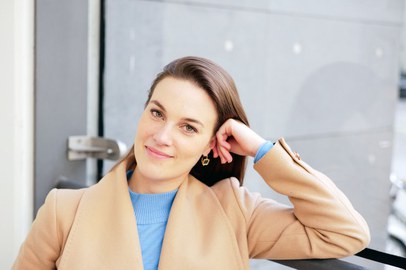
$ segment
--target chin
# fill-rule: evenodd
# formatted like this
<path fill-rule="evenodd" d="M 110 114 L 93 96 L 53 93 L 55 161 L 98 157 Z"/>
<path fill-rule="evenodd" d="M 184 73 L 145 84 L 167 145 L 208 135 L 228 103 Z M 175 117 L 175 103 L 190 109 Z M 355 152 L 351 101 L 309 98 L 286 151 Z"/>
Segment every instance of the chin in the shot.
<path fill-rule="evenodd" d="M 143 161 L 145 162 L 141 162 L 136 166 L 139 168 L 139 172 L 146 177 L 152 179 L 161 179 L 169 178 L 172 173 L 168 172 L 167 168 L 172 166 L 168 166 L 160 164 L 156 164 L 152 162 L 148 162 Z"/>

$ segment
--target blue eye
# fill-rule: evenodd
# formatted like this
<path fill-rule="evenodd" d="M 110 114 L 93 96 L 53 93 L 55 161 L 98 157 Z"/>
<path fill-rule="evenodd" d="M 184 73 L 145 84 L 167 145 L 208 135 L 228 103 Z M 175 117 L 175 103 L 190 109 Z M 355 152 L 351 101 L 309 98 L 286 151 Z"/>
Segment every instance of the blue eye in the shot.
<path fill-rule="evenodd" d="M 163 116 L 163 115 L 160 111 L 155 109 L 151 109 L 150 111 L 153 117 L 160 118 L 164 117 Z"/>
<path fill-rule="evenodd" d="M 188 124 L 187 123 L 184 127 L 185 131 L 189 133 L 197 133 L 197 129 L 194 127 Z"/>

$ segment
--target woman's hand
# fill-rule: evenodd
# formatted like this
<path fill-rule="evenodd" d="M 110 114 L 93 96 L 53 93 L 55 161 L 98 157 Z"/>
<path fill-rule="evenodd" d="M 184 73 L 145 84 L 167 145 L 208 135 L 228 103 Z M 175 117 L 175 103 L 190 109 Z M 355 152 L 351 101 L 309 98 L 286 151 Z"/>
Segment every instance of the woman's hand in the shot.
<path fill-rule="evenodd" d="M 216 143 L 213 149 L 213 154 L 214 158 L 219 157 L 222 164 L 232 162 L 232 155 L 229 153 L 234 153 L 243 156 L 249 156 L 254 157 L 258 150 L 261 145 L 266 142 L 264 139 L 243 123 L 233 119 L 228 119 L 218 130 L 215 135 Z"/>

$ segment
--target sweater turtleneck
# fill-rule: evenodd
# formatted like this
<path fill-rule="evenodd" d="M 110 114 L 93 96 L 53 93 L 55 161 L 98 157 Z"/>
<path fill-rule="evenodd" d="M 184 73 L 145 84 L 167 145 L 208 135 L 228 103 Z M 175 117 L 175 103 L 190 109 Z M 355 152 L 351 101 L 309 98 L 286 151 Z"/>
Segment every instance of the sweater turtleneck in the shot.
<path fill-rule="evenodd" d="M 144 268 L 146 270 L 158 269 L 159 261 L 162 245 L 167 223 L 172 205 L 175 197 L 177 193 L 177 189 L 169 192 L 156 194 L 142 194 L 134 192 L 129 187 L 129 192 L 135 215 L 137 223 L 137 228 L 141 249 Z M 128 181 L 131 177 L 133 172 L 128 170 L 127 175 Z"/>

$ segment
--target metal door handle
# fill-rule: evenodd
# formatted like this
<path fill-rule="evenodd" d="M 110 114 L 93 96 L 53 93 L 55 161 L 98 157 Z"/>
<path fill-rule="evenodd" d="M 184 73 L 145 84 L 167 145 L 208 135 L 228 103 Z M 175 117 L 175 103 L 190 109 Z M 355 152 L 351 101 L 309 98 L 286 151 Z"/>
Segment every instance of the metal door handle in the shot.
<path fill-rule="evenodd" d="M 127 152 L 127 148 L 125 144 L 117 140 L 109 139 L 101 137 L 77 136 L 70 136 L 68 139 L 68 160 L 82 160 L 88 158 L 102 159 L 117 160 L 121 158 Z"/>

